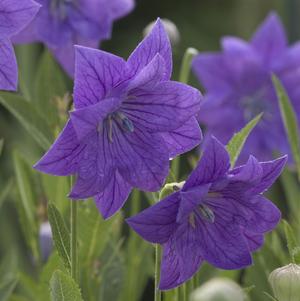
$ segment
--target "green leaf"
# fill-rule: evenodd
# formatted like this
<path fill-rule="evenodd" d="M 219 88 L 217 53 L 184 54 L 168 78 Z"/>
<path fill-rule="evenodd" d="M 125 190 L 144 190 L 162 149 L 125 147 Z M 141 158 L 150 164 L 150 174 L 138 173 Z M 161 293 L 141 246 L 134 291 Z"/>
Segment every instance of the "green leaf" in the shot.
<path fill-rule="evenodd" d="M 249 135 L 254 128 L 260 120 L 263 114 L 264 113 L 261 113 L 258 115 L 253 119 L 240 131 L 233 136 L 227 145 L 227 150 L 230 156 L 230 161 L 232 169 L 234 167 L 237 160 Z"/>
<path fill-rule="evenodd" d="M 273 74 L 272 79 L 276 91 L 279 103 L 280 110 L 282 118 L 288 138 L 289 142 L 292 152 L 296 165 L 298 176 L 299 181 L 300 179 L 300 142 L 298 125 L 298 121 L 292 105 L 287 94 L 287 93 L 282 84 L 277 77 Z"/>
<path fill-rule="evenodd" d="M 17 119 L 32 136 L 39 145 L 46 151 L 51 145 L 51 141 L 53 140 L 53 135 L 45 119 L 38 113 L 33 104 L 27 101 L 22 97 L 14 93 L 4 92 L 0 92 L 0 103 L 13 115 L 17 118 Z"/>
<path fill-rule="evenodd" d="M 43 53 L 40 59 L 36 75 L 35 82 L 35 96 L 33 100 L 37 108 L 41 115 L 45 117 L 48 121 L 50 125 L 56 125 L 58 122 L 58 115 L 57 108 L 55 105 L 55 98 L 59 96 L 61 97 L 67 92 L 67 88 L 63 74 L 61 69 L 48 50 L 46 49 Z"/>
<path fill-rule="evenodd" d="M 2 153 L 4 143 L 4 139 L 0 139 L 0 156 Z"/>
<path fill-rule="evenodd" d="M 17 206 L 19 213 L 23 231 L 27 242 L 32 251 L 35 258 L 39 260 L 38 235 L 38 221 L 35 206 L 35 202 L 36 198 L 32 189 L 33 185 L 32 186 L 30 175 L 31 169 L 28 169 L 28 167 L 17 151 L 14 151 L 13 156 L 14 170 L 16 178 L 17 185 L 20 196 L 20 198 L 17 202 Z"/>
<path fill-rule="evenodd" d="M 71 264 L 70 255 L 70 234 L 63 219 L 63 218 L 58 210 L 55 206 L 54 204 L 49 204 L 48 207 L 48 216 L 51 227 L 53 238 L 54 243 L 59 255 L 63 261 L 67 269 L 70 269 Z"/>
<path fill-rule="evenodd" d="M 287 221 L 283 220 L 284 229 L 287 242 L 287 246 L 289 251 L 289 253 L 294 263 L 295 260 L 294 255 L 295 250 L 298 249 L 299 246 L 295 235 L 293 230 Z"/>
<path fill-rule="evenodd" d="M 18 279 L 16 278 L 12 278 L 10 279 L 6 279 L 6 281 L 2 282 L 0 285 L 0 299 L 1 301 L 5 301 L 9 299 L 18 282 Z"/>
<path fill-rule="evenodd" d="M 5 185 L 1 187 L 0 196 L 0 210 L 1 208 L 13 186 L 14 181 L 11 179 L 10 179 L 4 184 Z"/>
<path fill-rule="evenodd" d="M 279 301 L 279 300 L 272 296 L 268 293 L 267 292 L 263 292 L 265 296 L 266 295 L 270 300 L 275 301 Z"/>
<path fill-rule="evenodd" d="M 77 284 L 70 275 L 66 274 L 59 270 L 58 270 L 54 272 L 50 282 L 51 300 L 54 301 L 83 301 L 80 290 Z"/>

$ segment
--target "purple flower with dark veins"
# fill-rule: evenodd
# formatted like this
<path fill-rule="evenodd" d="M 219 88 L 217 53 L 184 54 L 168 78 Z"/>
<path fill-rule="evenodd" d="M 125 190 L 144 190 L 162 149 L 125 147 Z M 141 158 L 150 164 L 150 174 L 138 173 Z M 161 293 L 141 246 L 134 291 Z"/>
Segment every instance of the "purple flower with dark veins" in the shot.
<path fill-rule="evenodd" d="M 101 40 L 109 39 L 111 35 L 112 27 L 113 22 L 129 13 L 134 8 L 134 0 L 36 0 L 43 6 L 37 16 L 29 26 L 22 32 L 13 39 L 17 43 L 30 43 L 34 41 L 39 41 L 45 44 L 53 53 L 56 58 L 71 77 L 74 73 L 74 64 L 75 58 L 74 45 L 78 44 L 83 46 L 97 48 Z"/>
<path fill-rule="evenodd" d="M 280 174 L 286 162 L 286 156 L 273 161 L 265 162 L 259 162 L 252 155 L 246 164 L 230 170 L 229 156 L 224 146 L 216 138 L 211 138 L 207 144 L 200 162 L 185 183 L 182 189 L 172 194 L 153 206 L 126 220 L 132 228 L 147 241 L 163 245 L 163 251 L 161 271 L 160 289 L 165 290 L 176 287 L 190 278 L 196 273 L 202 262 L 206 261 L 218 268 L 225 269 L 239 269 L 247 266 L 252 263 L 251 253 L 262 246 L 264 234 L 274 228 L 280 220 L 280 212 L 274 204 L 261 194 L 268 189 Z"/>
<path fill-rule="evenodd" d="M 221 42 L 223 51 L 218 53 L 214 52 L 200 54 L 193 60 L 193 70 L 206 90 L 206 94 L 199 115 L 199 121 L 206 126 L 208 138 L 213 133 L 222 143 L 226 144 L 235 132 L 239 131 L 248 122 L 258 114 L 264 112 L 262 119 L 250 135 L 240 158 L 242 162 L 251 154 L 255 155 L 259 160 L 266 160 L 271 157 L 274 152 L 278 152 L 282 154 L 290 153 L 290 150 L 280 113 L 278 102 L 271 78 L 273 73 L 280 79 L 289 94 L 294 108 L 300 120 L 300 91 L 299 87 L 300 77 L 300 42 L 289 47 L 282 23 L 275 13 L 271 13 L 253 36 L 250 42 L 234 37 L 224 37 Z"/>
<path fill-rule="evenodd" d="M 59 176 L 77 174 L 77 180 L 70 194 L 71 199 L 82 199 L 93 197 L 103 216 L 107 218 L 121 208 L 133 187 L 148 191 L 158 191 L 168 175 L 169 159 L 194 148 L 201 141 L 201 132 L 195 116 L 199 111 L 201 96 L 199 91 L 187 85 L 170 80 L 172 65 L 171 45 L 159 19 L 152 31 L 138 46 L 126 61 L 119 57 L 99 50 L 76 46 L 76 63 L 74 97 L 75 110 L 70 113 L 70 118 L 62 132 L 52 147 L 34 167 L 43 172 Z"/>
<path fill-rule="evenodd" d="M 0 89 L 3 90 L 14 91 L 17 89 L 18 75 L 18 69 L 16 59 L 13 48 L 10 38 L 17 33 L 23 29 L 33 18 L 38 11 L 40 6 L 35 2 L 31 0 L 1 0 L 0 3 L 0 62 L 1 60 L 0 69 Z"/>

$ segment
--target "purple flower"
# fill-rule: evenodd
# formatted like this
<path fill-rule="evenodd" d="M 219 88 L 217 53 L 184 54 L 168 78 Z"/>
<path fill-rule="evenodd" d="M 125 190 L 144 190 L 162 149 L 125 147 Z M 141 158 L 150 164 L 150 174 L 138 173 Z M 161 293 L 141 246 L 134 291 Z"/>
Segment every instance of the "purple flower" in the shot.
<path fill-rule="evenodd" d="M 213 134 L 224 143 L 227 143 L 234 133 L 240 130 L 249 121 L 259 113 L 264 112 L 262 120 L 252 132 L 239 159 L 246 160 L 249 154 L 254 154 L 260 160 L 267 160 L 276 151 L 283 154 L 290 153 L 288 143 L 281 118 L 277 98 L 271 80 L 272 73 L 276 74 L 287 90 L 298 116 L 300 112 L 300 91 L 299 87 L 300 77 L 300 42 L 288 48 L 284 29 L 277 15 L 272 12 L 253 36 L 249 43 L 238 38 L 232 37 L 223 37 L 222 42 L 223 51 L 219 53 L 206 53 L 198 55 L 193 61 L 193 70 L 206 89 L 206 95 L 199 116 L 200 121 L 206 126 L 208 135 Z"/>
<path fill-rule="evenodd" d="M 107 218 L 121 208 L 133 186 L 148 191 L 158 191 L 168 175 L 169 159 L 194 147 L 201 141 L 201 132 L 195 116 L 199 110 L 201 96 L 199 91 L 185 84 L 170 81 L 172 62 L 170 42 L 159 19 L 153 30 L 138 46 L 126 61 L 119 57 L 99 50 L 76 46 L 76 63 L 74 97 L 75 110 L 70 113 L 70 118 L 61 134 L 46 155 L 34 167 L 43 172 L 60 176 L 77 174 L 77 181 L 70 194 L 71 199 L 94 197 L 97 205 L 103 216 Z"/>
<path fill-rule="evenodd" d="M 218 268 L 227 269 L 239 269 L 252 264 L 251 253 L 259 248 L 263 243 L 264 233 L 273 229 L 280 220 L 280 212 L 274 204 L 261 194 L 268 189 L 280 174 L 286 161 L 286 157 L 267 162 L 258 162 L 252 155 L 245 165 L 230 170 L 229 156 L 224 146 L 214 138 L 211 138 L 198 165 L 189 177 L 181 190 L 172 194 L 153 206 L 127 220 L 130 226 L 147 241 L 163 245 L 160 287 L 163 290 L 174 288 L 184 282 L 195 274 L 204 260 Z"/>
<path fill-rule="evenodd" d="M 31 0 L 4 0 L 0 2 L 0 59 L 1 63 L 0 68 L 0 90 L 6 90 L 13 91 L 17 89 L 18 75 L 18 71 L 16 59 L 10 39 L 12 36 L 22 30 L 31 20 L 35 15 L 39 9 L 39 5 Z"/>
<path fill-rule="evenodd" d="M 134 0 L 37 0 L 42 6 L 37 16 L 29 26 L 22 32 L 13 39 L 17 43 L 29 43 L 35 41 L 39 41 L 45 43 L 47 47 L 51 50 L 64 69 L 73 77 L 74 72 L 74 44 L 83 45 L 89 47 L 97 48 L 101 40 L 111 38 L 112 23 L 117 19 L 122 17 L 130 12 L 133 8 L 134 4 Z"/>

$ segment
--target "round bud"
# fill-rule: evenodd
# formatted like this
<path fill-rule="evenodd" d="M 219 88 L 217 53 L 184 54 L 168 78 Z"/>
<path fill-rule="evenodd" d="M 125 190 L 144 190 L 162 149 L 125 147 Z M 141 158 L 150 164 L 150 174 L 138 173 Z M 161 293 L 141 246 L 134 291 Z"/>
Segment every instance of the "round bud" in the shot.
<path fill-rule="evenodd" d="M 300 294 L 300 266 L 295 264 L 289 264 L 289 265 L 276 269 L 271 273 L 269 277 L 269 281 L 272 287 L 275 297 L 280 301 L 298 301 Z"/>
<path fill-rule="evenodd" d="M 214 278 L 195 290 L 190 297 L 190 301 L 245 301 L 245 295 L 241 287 L 233 281 L 229 279 L 223 278 Z"/>

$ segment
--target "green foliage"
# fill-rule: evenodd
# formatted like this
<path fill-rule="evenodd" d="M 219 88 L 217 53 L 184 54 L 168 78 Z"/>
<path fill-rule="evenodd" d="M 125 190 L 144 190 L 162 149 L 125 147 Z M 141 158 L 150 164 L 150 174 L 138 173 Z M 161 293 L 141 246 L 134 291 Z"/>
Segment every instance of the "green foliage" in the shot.
<path fill-rule="evenodd" d="M 50 281 L 51 301 L 83 301 L 80 290 L 76 282 L 72 279 L 70 275 L 59 270 L 58 270 L 54 272 L 52 277 Z"/>
<path fill-rule="evenodd" d="M 287 221 L 283 220 L 285 235 L 287 241 L 287 245 L 289 252 L 291 258 L 294 263 L 299 264 L 300 264 L 300 247 L 296 238 L 296 236 L 292 228 Z"/>
<path fill-rule="evenodd" d="M 277 95 L 281 114 L 288 138 L 297 169 L 298 177 L 300 181 L 300 139 L 298 126 L 298 122 L 296 114 L 290 101 L 288 95 L 279 79 L 273 74 L 272 79 L 273 83 L 276 90 Z"/>
<path fill-rule="evenodd" d="M 16 278 L 10 278 L 12 279 L 7 278 L 6 280 L 1 282 L 0 285 L 0 299 L 1 301 L 5 301 L 8 300 L 16 286 L 18 282 L 18 279 Z"/>
<path fill-rule="evenodd" d="M 229 142 L 226 147 L 228 152 L 229 152 L 230 158 L 231 167 L 233 168 L 240 154 L 247 139 L 251 132 L 260 120 L 262 117 L 263 113 L 261 113 L 258 115 L 253 119 L 239 132 L 234 135 Z"/>
<path fill-rule="evenodd" d="M 42 148 L 46 150 L 51 146 L 51 142 L 53 139 L 53 135 L 46 121 L 37 111 L 34 105 L 29 102 L 22 97 L 14 93 L 2 92 L 0 94 L 0 102 L 21 124 Z"/>
<path fill-rule="evenodd" d="M 70 269 L 71 264 L 70 253 L 70 233 L 66 226 L 62 216 L 54 204 L 49 204 L 48 207 L 48 216 L 51 227 L 53 238 L 54 243 L 59 255 L 63 261 L 67 269 Z"/>

